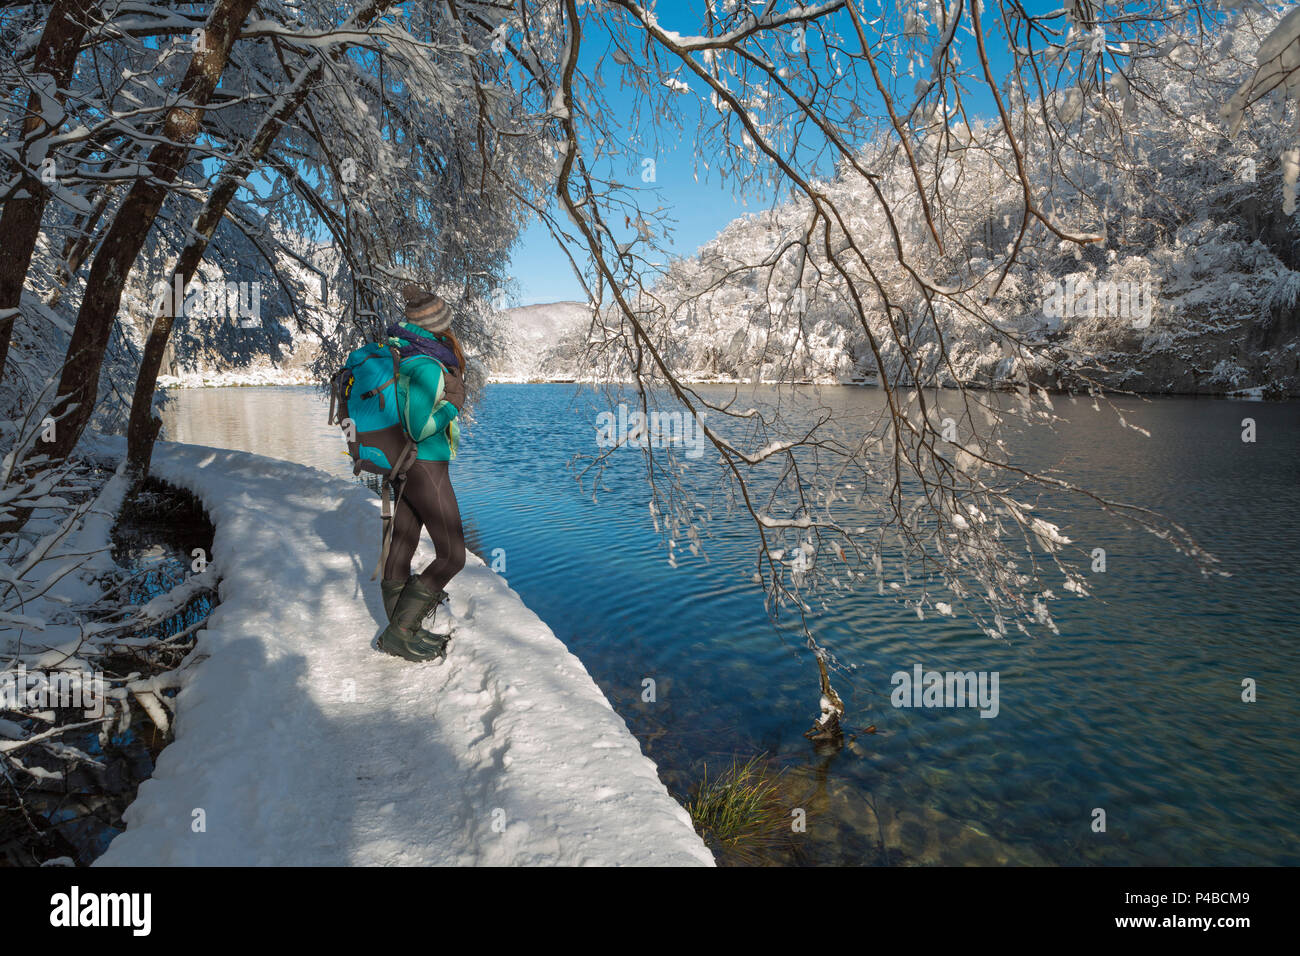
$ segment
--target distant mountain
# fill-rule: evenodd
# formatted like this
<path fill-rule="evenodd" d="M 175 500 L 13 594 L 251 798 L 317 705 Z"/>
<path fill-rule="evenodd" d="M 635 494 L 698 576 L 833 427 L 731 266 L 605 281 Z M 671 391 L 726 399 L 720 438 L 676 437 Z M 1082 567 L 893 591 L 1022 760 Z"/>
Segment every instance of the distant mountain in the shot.
<path fill-rule="evenodd" d="M 501 329 L 505 350 L 505 359 L 494 365 L 489 374 L 489 382 L 569 381 L 583 377 L 579 359 L 592 318 L 592 309 L 585 303 L 566 301 L 517 307 L 501 312 Z"/>
<path fill-rule="evenodd" d="M 572 381 L 581 377 L 581 356 L 591 319 L 591 308 L 579 302 L 560 302 L 517 307 L 498 314 L 497 328 L 502 340 L 504 357 L 494 362 L 487 377 L 490 382 Z M 318 380 L 311 367 L 321 348 L 320 338 L 285 325 L 283 334 L 285 339 L 277 361 L 261 356 L 249 362 L 235 363 L 204 355 L 189 358 L 184 368 L 174 361 L 166 364 L 158 382 L 165 387 L 277 384 L 313 384 Z"/>

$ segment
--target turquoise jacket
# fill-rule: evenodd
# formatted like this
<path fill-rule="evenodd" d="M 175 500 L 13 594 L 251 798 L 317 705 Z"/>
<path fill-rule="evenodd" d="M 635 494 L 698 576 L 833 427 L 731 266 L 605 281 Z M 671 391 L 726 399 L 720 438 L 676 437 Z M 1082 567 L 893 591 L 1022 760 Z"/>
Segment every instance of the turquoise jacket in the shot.
<path fill-rule="evenodd" d="M 417 457 L 422 460 L 449 461 L 455 459 L 459 443 L 459 427 L 456 421 L 459 411 L 455 405 L 444 399 L 446 368 L 434 358 L 423 355 L 413 355 L 401 361 L 398 368 L 397 391 L 399 417 L 405 430 L 418 445 Z M 432 333 L 404 321 L 401 325 L 403 336 L 390 338 L 388 343 L 400 346 L 405 338 L 413 340 L 418 336 L 435 337 Z"/>

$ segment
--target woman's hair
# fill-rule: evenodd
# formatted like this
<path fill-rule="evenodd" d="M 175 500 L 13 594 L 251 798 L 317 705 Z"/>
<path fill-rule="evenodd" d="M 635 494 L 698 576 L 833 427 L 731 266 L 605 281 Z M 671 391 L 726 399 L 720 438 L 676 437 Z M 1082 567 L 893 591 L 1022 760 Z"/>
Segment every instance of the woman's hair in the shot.
<path fill-rule="evenodd" d="M 461 346 L 455 335 L 449 329 L 441 334 L 448 340 L 455 355 L 459 366 L 459 373 L 462 379 L 465 379 L 466 370 L 464 354 Z"/>

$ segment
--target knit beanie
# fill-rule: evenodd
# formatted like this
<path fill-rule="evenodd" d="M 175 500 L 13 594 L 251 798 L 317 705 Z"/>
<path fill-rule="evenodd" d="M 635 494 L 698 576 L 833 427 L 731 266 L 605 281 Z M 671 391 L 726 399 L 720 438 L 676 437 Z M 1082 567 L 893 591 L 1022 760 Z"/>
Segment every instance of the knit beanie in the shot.
<path fill-rule="evenodd" d="M 416 283 L 408 283 L 401 289 L 405 302 L 405 314 L 406 320 L 430 332 L 439 333 L 447 331 L 451 323 L 451 312 L 445 301 L 435 294 L 424 290 Z"/>

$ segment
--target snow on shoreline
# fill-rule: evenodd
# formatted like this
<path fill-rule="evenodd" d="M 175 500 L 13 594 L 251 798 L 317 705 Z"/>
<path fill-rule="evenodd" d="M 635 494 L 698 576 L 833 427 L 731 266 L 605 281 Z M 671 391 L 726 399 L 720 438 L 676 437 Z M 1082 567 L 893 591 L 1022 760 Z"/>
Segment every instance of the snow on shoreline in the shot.
<path fill-rule="evenodd" d="M 178 376 L 160 375 L 157 381 L 159 388 L 192 388 L 252 386 L 315 385 L 319 381 L 306 369 L 282 369 L 274 367 L 256 367 L 252 368 L 220 371 L 187 372 Z"/>
<path fill-rule="evenodd" d="M 257 369 L 252 371 L 244 370 L 231 370 L 218 372 L 186 373 L 181 376 L 158 376 L 158 387 L 173 389 L 197 389 L 201 388 L 320 385 L 319 381 L 306 370 Z M 547 378 L 495 374 L 487 376 L 487 384 L 579 384 L 584 385 L 631 384 L 633 379 L 613 380 L 595 376 L 587 376 Z M 808 381 L 782 381 L 774 379 L 762 379 L 761 385 L 790 385 L 809 384 L 832 385 L 876 385 L 875 381 L 850 381 L 827 377 Z M 753 383 L 750 379 L 721 376 L 686 376 L 680 381 L 689 384 L 746 385 Z"/>
<path fill-rule="evenodd" d="M 455 635 L 446 663 L 414 665 L 382 654 L 372 647 L 384 617 L 378 584 L 369 580 L 378 548 L 379 502 L 367 488 L 310 467 L 237 451 L 159 442 L 152 474 L 200 496 L 216 528 L 213 559 L 221 572 L 220 600 L 194 653 L 205 656 L 177 697 L 176 734 L 124 816 L 129 828 L 112 842 L 96 865 L 713 865 L 713 857 L 694 831 L 686 811 L 667 793 L 652 763 L 578 660 L 506 584 L 474 555 L 449 587 Z M 417 567 L 431 557 L 426 539 L 416 559 Z M 434 629 L 445 630 L 443 606 Z"/>

